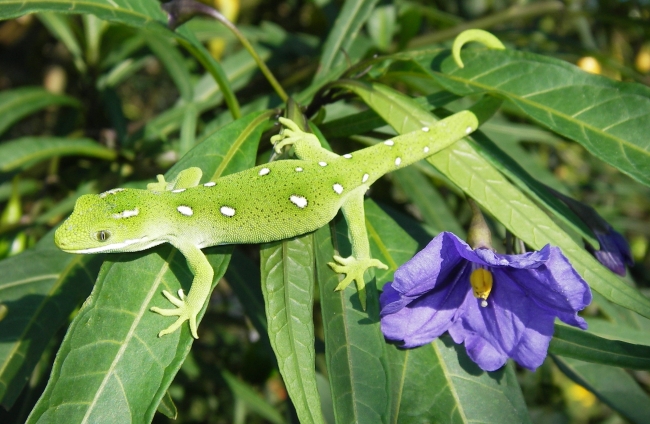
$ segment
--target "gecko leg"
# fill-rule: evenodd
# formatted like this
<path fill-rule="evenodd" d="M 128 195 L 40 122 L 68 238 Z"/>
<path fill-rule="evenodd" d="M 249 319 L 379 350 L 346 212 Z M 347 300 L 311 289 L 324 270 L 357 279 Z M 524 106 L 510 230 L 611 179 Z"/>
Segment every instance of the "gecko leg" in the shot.
<path fill-rule="evenodd" d="M 366 296 L 364 275 L 366 270 L 372 267 L 376 267 L 382 269 L 388 269 L 388 266 L 376 259 L 371 258 L 370 253 L 369 242 L 366 230 L 363 203 L 366 187 L 359 187 L 352 192 L 342 207 L 342 211 L 348 224 L 348 229 L 352 246 L 352 255 L 346 258 L 337 255 L 333 256 L 334 262 L 327 263 L 335 272 L 346 275 L 344 279 L 338 284 L 335 290 L 343 290 L 353 281 L 355 281 L 361 304 L 363 309 L 366 310 Z"/>
<path fill-rule="evenodd" d="M 285 126 L 280 134 L 271 137 L 271 141 L 274 145 L 275 152 L 279 154 L 282 148 L 288 145 L 293 146 L 297 157 L 304 160 L 315 161 L 319 161 L 326 160 L 338 157 L 335 153 L 329 151 L 321 147 L 320 142 L 315 134 L 304 132 L 294 121 L 280 116 L 279 121 Z"/>
<path fill-rule="evenodd" d="M 161 293 L 177 308 L 167 309 L 153 307 L 149 310 L 164 316 L 178 316 L 177 320 L 167 328 L 158 333 L 159 337 L 172 333 L 178 329 L 185 321 L 189 322 L 190 330 L 192 337 L 198 339 L 197 326 L 197 316 L 207 301 L 211 291 L 214 272 L 202 251 L 198 248 L 192 245 L 176 246 L 186 258 L 188 265 L 194 276 L 192 285 L 189 293 L 186 297 L 181 289 L 178 298 L 165 290 Z"/>

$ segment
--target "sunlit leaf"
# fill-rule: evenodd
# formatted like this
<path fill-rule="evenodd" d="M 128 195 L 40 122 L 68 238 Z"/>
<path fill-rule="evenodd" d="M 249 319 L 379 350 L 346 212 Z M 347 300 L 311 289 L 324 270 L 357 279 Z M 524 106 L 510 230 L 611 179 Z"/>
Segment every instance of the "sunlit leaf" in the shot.
<path fill-rule="evenodd" d="M 47 387 L 32 413 L 29 422 L 35 422 L 40 419 L 46 422 L 100 421 L 99 417 L 112 416 L 117 422 L 150 421 L 173 378 L 182 364 L 193 342 L 186 324 L 180 330 L 161 338 L 156 334 L 171 323 L 171 318 L 162 317 L 148 310 L 153 306 L 168 307 L 168 302 L 160 293 L 164 289 L 175 294 L 181 287 L 188 293 L 193 278 L 182 255 L 166 244 L 151 250 L 134 254 L 109 255 L 91 296 L 74 320 L 55 361 L 53 372 Z M 259 112 L 236 121 L 225 127 L 189 153 L 165 174 L 169 181 L 181 170 L 191 166 L 202 167 L 205 182 L 252 166 L 261 134 L 268 124 L 269 113 Z M 215 271 L 214 285 L 222 277 L 230 259 L 230 246 L 206 249 L 209 262 Z M 199 322 L 205 311 L 206 303 L 198 317 Z"/>
<path fill-rule="evenodd" d="M 650 88 L 639 84 L 620 82 L 586 72 L 568 63 L 554 58 L 512 50 L 469 50 L 463 53 L 464 68 L 459 69 L 449 57 L 441 61 L 441 57 L 419 59 L 423 69 L 446 89 L 460 95 L 489 92 L 507 98 L 524 113 L 537 122 L 564 136 L 577 141 L 596 156 L 646 185 L 650 185 L 650 146 L 647 141 L 647 136 L 650 131 Z"/>

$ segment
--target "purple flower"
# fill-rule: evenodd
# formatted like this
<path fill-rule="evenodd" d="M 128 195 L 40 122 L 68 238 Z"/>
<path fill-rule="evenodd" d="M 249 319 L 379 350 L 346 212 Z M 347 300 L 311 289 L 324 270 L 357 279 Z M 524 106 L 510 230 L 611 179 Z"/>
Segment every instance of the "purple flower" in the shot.
<path fill-rule="evenodd" d="M 452 233 L 444 232 L 434 238 L 426 247 L 396 271 L 394 281 L 385 287 L 380 299 L 381 309 L 381 329 L 387 339 L 396 341 L 403 347 L 409 348 L 427 344 L 447 330 L 456 343 L 464 343 L 469 357 L 484 370 L 493 371 L 503 366 L 509 357 L 524 367 L 533 370 L 540 366 L 547 354 L 548 345 L 553 334 L 555 316 L 570 325 L 585 329 L 588 324 L 576 313 L 591 302 L 591 293 L 587 284 L 572 267 L 559 248 L 547 245 L 539 251 L 516 255 L 501 255 L 487 248 L 474 249 Z"/>
<path fill-rule="evenodd" d="M 596 250 L 587 244 L 587 249 L 595 256 L 597 260 L 613 272 L 624 277 L 626 273 L 626 265 L 630 266 L 634 265 L 634 261 L 632 257 L 628 243 L 622 235 L 616 231 L 608 224 L 604 221 L 605 227 L 601 229 L 596 228 L 592 228 L 593 231 L 600 244 L 600 249 Z"/>

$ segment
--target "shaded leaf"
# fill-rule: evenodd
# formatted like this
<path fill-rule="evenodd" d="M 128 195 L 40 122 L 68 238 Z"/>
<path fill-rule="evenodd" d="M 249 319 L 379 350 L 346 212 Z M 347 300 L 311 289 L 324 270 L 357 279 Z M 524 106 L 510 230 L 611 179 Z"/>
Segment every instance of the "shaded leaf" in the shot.
<path fill-rule="evenodd" d="M 346 0 L 343 5 L 324 45 L 319 68 L 314 78 L 315 82 L 325 80 L 336 65 L 343 60 L 346 51 L 355 39 L 359 31 L 370 15 L 378 0 Z"/>
<path fill-rule="evenodd" d="M 611 407 L 633 423 L 646 424 L 650 415 L 650 398 L 637 384 L 631 376 L 622 369 L 580 361 L 575 359 L 554 356 L 555 363 L 573 380 L 593 393 L 602 401 Z"/>
<path fill-rule="evenodd" d="M 107 160 L 114 160 L 117 156 L 115 151 L 107 148 L 90 139 L 75 139 L 51 137 L 25 137 L 23 138 L 15 139 L 0 145 L 0 172 L 8 172 L 29 167 L 39 161 L 59 156 L 89 156 Z"/>
<path fill-rule="evenodd" d="M 7 410 L 11 407 L 27 382 L 30 375 L 53 336 L 68 319 L 70 313 L 90 292 L 102 260 L 102 256 L 74 256 L 63 252 L 56 248 L 53 241 L 53 230 L 33 248 L 13 257 L 0 261 L 0 273 L 3 277 L 0 286 L 0 305 L 4 306 L 5 314 L 0 324 L 0 402 Z"/>
<path fill-rule="evenodd" d="M 51 93 L 44 89 L 37 87 L 25 87 L 16 89 L 3 91 L 0 95 L 0 135 L 7 130 L 10 126 L 24 117 L 48 106 L 69 106 L 80 107 L 80 103 L 76 99 L 63 95 Z"/>
<path fill-rule="evenodd" d="M 236 398 L 242 402 L 251 410 L 270 422 L 276 424 L 283 424 L 285 421 L 275 408 L 263 399 L 250 387 L 245 383 L 226 371 L 222 371 L 222 376 L 225 380 Z"/>
<path fill-rule="evenodd" d="M 650 369 L 650 346 L 603 338 L 589 332 L 564 325 L 557 324 L 555 328 L 554 336 L 549 347 L 551 353 L 596 363 L 636 369 Z"/>

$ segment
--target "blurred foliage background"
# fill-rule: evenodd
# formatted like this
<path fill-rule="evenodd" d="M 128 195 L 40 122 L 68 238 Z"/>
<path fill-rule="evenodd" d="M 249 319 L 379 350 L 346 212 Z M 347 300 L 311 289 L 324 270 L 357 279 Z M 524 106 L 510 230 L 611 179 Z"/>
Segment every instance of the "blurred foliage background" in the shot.
<path fill-rule="evenodd" d="M 0 156 L 3 178 L 0 183 L 0 259 L 17 254 L 31 246 L 70 212 L 77 196 L 127 184 L 138 187 L 163 172 L 189 149 L 180 105 L 183 98 L 193 98 L 197 116 L 196 141 L 233 119 L 216 87 L 195 59 L 180 49 L 187 76 L 200 90 L 182 86 L 166 68 L 166 41 L 149 38 L 138 29 L 107 23 L 91 16 L 40 13 L 0 22 L 0 91 L 39 86 L 36 97 L 49 93 L 59 99 L 25 114 L 15 110 L 0 110 L 0 142 L 38 135 L 56 137 L 84 137 L 100 141 L 100 147 L 88 150 L 86 157 L 60 155 L 44 161 L 38 160 L 39 145 L 34 146 L 35 155 L 16 164 Z M 650 84 L 650 1 L 517 1 L 495 0 L 446 1 L 382 1 L 349 49 L 350 61 L 440 43 L 447 46 L 458 33 L 467 28 L 484 28 L 518 49 L 553 56 L 614 79 Z M 281 422 L 295 418 L 266 335 L 257 333 L 229 285 L 228 278 L 242 278 L 227 274 L 214 293 L 202 326 L 203 332 L 169 390 L 180 414 L 177 422 L 244 423 Z M 484 130 L 514 151 L 526 151 L 524 166 L 542 182 L 560 180 L 566 193 L 591 205 L 629 240 L 635 263 L 628 276 L 646 293 L 650 293 L 650 190 L 587 153 L 581 146 L 529 125 L 505 106 L 506 119 L 494 120 Z M 298 1 L 214 0 L 211 4 L 232 20 L 253 44 L 287 92 L 297 92 L 312 80 L 322 45 L 343 2 L 326 0 Z M 518 376 L 534 423 L 622 423 L 626 420 L 587 390 L 567 378 L 551 360 L 535 373 L 519 369 Z M 223 65 L 244 111 L 261 103 L 272 106 L 281 104 L 268 83 L 231 33 L 212 20 L 196 19 L 186 24 Z M 65 332 L 60 330 L 11 411 L 0 411 L 1 423 L 22 423 L 45 386 L 53 358 Z M 384 182 L 375 191 L 384 202 L 418 219 L 418 207 L 406 202 L 398 187 Z M 441 188 L 445 201 L 465 222 L 470 216 L 457 192 Z M 650 374 L 643 370 L 628 373 L 646 392 L 650 392 Z M 255 261 L 259 254 L 255 247 L 239 246 L 239 261 Z M 317 343 L 318 362 L 323 369 L 323 345 Z M 268 144 L 263 144 L 260 161 L 268 159 Z M 154 422 L 170 421 L 158 413 Z M 415 94 L 414 87 L 401 87 Z"/>

